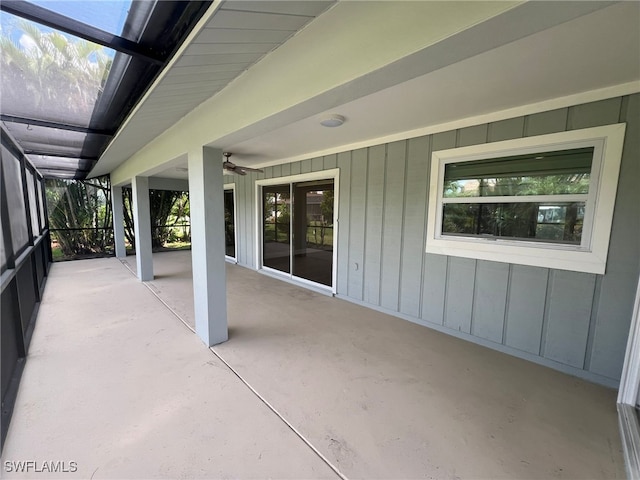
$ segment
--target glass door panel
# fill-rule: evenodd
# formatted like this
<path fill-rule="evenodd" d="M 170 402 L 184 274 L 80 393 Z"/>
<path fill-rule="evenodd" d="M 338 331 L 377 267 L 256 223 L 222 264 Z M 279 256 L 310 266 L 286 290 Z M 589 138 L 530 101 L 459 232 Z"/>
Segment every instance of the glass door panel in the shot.
<path fill-rule="evenodd" d="M 224 204 L 225 226 L 225 254 L 230 257 L 234 258 L 236 257 L 235 244 L 235 230 L 234 207 L 234 190 L 224 190 Z"/>
<path fill-rule="evenodd" d="M 310 182 L 294 184 L 293 221 L 294 255 L 292 261 L 292 275 L 328 286 L 332 286 L 333 268 L 333 245 L 334 189 L 333 180 L 324 180 L 320 182 Z"/>
<path fill-rule="evenodd" d="M 262 189 L 263 221 L 263 265 L 290 274 L 290 256 L 291 244 L 290 221 L 291 205 L 290 184 L 265 186 Z"/>

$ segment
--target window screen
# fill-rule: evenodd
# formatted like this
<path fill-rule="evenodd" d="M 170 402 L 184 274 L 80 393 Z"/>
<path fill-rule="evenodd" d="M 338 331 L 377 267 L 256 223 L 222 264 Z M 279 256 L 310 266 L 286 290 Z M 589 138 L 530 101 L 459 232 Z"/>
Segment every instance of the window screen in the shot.
<path fill-rule="evenodd" d="M 26 212 L 22 188 L 21 167 L 18 160 L 6 147 L 2 146 L 2 163 L 4 179 L 4 186 L 6 190 L 7 204 L 9 215 L 9 221 L 12 237 L 13 250 L 17 256 L 29 242 Z"/>
<path fill-rule="evenodd" d="M 40 232 L 39 224 L 38 219 L 38 210 L 36 194 L 35 192 L 34 177 L 30 170 L 28 168 L 26 171 L 27 187 L 30 213 L 31 217 L 32 232 L 34 237 L 39 236 Z"/>
<path fill-rule="evenodd" d="M 43 196 L 43 182 L 41 179 L 37 179 L 37 186 L 38 204 L 40 212 L 40 228 L 41 232 L 46 226 L 46 217 L 47 213 L 44 207 Z"/>

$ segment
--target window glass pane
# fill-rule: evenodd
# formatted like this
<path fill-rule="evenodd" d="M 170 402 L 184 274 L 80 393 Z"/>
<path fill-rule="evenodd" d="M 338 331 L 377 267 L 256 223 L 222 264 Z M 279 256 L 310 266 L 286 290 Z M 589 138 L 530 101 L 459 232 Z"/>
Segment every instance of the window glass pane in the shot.
<path fill-rule="evenodd" d="M 290 185 L 283 185 L 267 186 L 263 187 L 263 265 L 272 268 L 288 273 L 290 273 L 290 246 L 291 242 L 290 225 L 290 210 L 291 212 Z"/>
<path fill-rule="evenodd" d="M 234 258 L 236 257 L 235 246 L 235 229 L 234 206 L 234 195 L 233 190 L 224 190 L 224 197 L 225 221 L 225 235 L 226 255 Z"/>
<path fill-rule="evenodd" d="M 34 180 L 33 174 L 27 168 L 26 173 L 30 213 L 31 217 L 32 231 L 34 237 L 39 236 L 40 232 L 38 217 L 38 213 L 36 199 Z"/>
<path fill-rule="evenodd" d="M 445 198 L 468 197 L 541 195 L 576 194 L 588 194 L 594 147 L 498 158 L 464 162 L 448 163 L 445 167 L 445 172 L 443 193 Z"/>
<path fill-rule="evenodd" d="M 324 185 L 320 185 L 316 182 L 294 184 L 294 216 L 293 220 L 294 240 L 293 275 L 302 278 L 329 286 L 332 286 L 333 256 L 333 224 L 334 190 L 333 181 L 323 181 Z"/>
<path fill-rule="evenodd" d="M 28 234 L 27 220 L 22 187 L 22 181 L 19 161 L 8 149 L 2 146 L 2 162 L 4 178 L 4 186 L 6 189 L 7 205 L 9 214 L 9 220 L 12 237 L 13 250 L 18 255 L 29 241 Z"/>
<path fill-rule="evenodd" d="M 88 126 L 112 64 L 115 51 L 17 17 L 2 11 L 0 15 L 2 48 L 0 54 L 0 73 L 2 93 L 3 113 L 23 117 L 81 126 Z"/>
<path fill-rule="evenodd" d="M 509 239 L 573 244 L 579 245 L 581 241 L 584 220 L 585 202 L 567 202 L 565 203 L 486 203 L 444 204 L 443 209 L 443 220 L 442 231 L 444 235 L 493 237 Z"/>

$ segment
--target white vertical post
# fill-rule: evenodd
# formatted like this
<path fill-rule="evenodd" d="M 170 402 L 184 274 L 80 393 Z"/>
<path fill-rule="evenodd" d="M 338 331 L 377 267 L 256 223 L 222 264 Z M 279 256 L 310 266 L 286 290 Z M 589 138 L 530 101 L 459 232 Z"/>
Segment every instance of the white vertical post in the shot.
<path fill-rule="evenodd" d="M 150 214 L 149 184 L 148 177 L 133 177 L 132 182 L 133 212 L 134 219 L 135 241 L 137 272 L 138 278 L 142 281 L 148 281 L 153 280 L 153 267 Z"/>
<path fill-rule="evenodd" d="M 634 407 L 640 403 L 640 275 L 637 286 L 636 295 L 627 344 L 625 357 L 619 389 L 617 403 L 629 405 Z"/>
<path fill-rule="evenodd" d="M 207 147 L 202 147 L 189 152 L 188 157 L 188 165 L 189 189 L 194 297 L 195 325 L 197 334 L 208 347 L 226 341 L 228 337 L 226 287 L 226 274 L 224 228 L 224 212 L 223 161 L 222 150 Z"/>
<path fill-rule="evenodd" d="M 125 258 L 126 256 L 125 235 L 124 224 L 122 187 L 115 186 L 111 186 L 111 195 L 113 218 L 113 229 L 115 252 L 116 258 Z"/>

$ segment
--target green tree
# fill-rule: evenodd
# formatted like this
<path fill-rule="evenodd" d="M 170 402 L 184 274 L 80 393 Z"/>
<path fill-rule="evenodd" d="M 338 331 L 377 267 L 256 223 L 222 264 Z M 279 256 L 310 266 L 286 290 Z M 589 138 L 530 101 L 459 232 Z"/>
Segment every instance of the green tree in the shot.
<path fill-rule="evenodd" d="M 112 244 L 111 224 L 112 218 L 109 181 L 108 177 L 102 177 L 89 181 L 47 179 L 45 182 L 49 223 L 52 233 L 52 240 L 56 241 L 61 249 L 64 256 L 70 258 L 80 255 L 103 253 L 111 248 Z"/>
<path fill-rule="evenodd" d="M 152 235 L 152 248 L 157 249 L 163 247 L 167 241 L 171 233 L 173 228 L 179 221 L 184 220 L 184 216 L 188 214 L 188 197 L 184 192 L 178 191 L 156 190 L 150 190 L 149 192 Z M 123 188 L 123 194 L 125 229 L 125 237 L 127 241 L 131 246 L 135 246 L 135 236 L 133 218 L 133 205 L 132 190 L 129 188 Z M 182 214 L 176 217 L 176 213 Z"/>
<path fill-rule="evenodd" d="M 112 60 L 107 56 L 103 47 L 81 39 L 73 39 L 56 31 L 45 31 L 35 23 L 24 20 L 3 22 L 3 30 L 0 35 L 0 71 L 3 87 L 3 103 L 10 111 L 17 107 L 22 112 L 55 111 L 58 118 L 89 119 L 106 80 Z"/>

